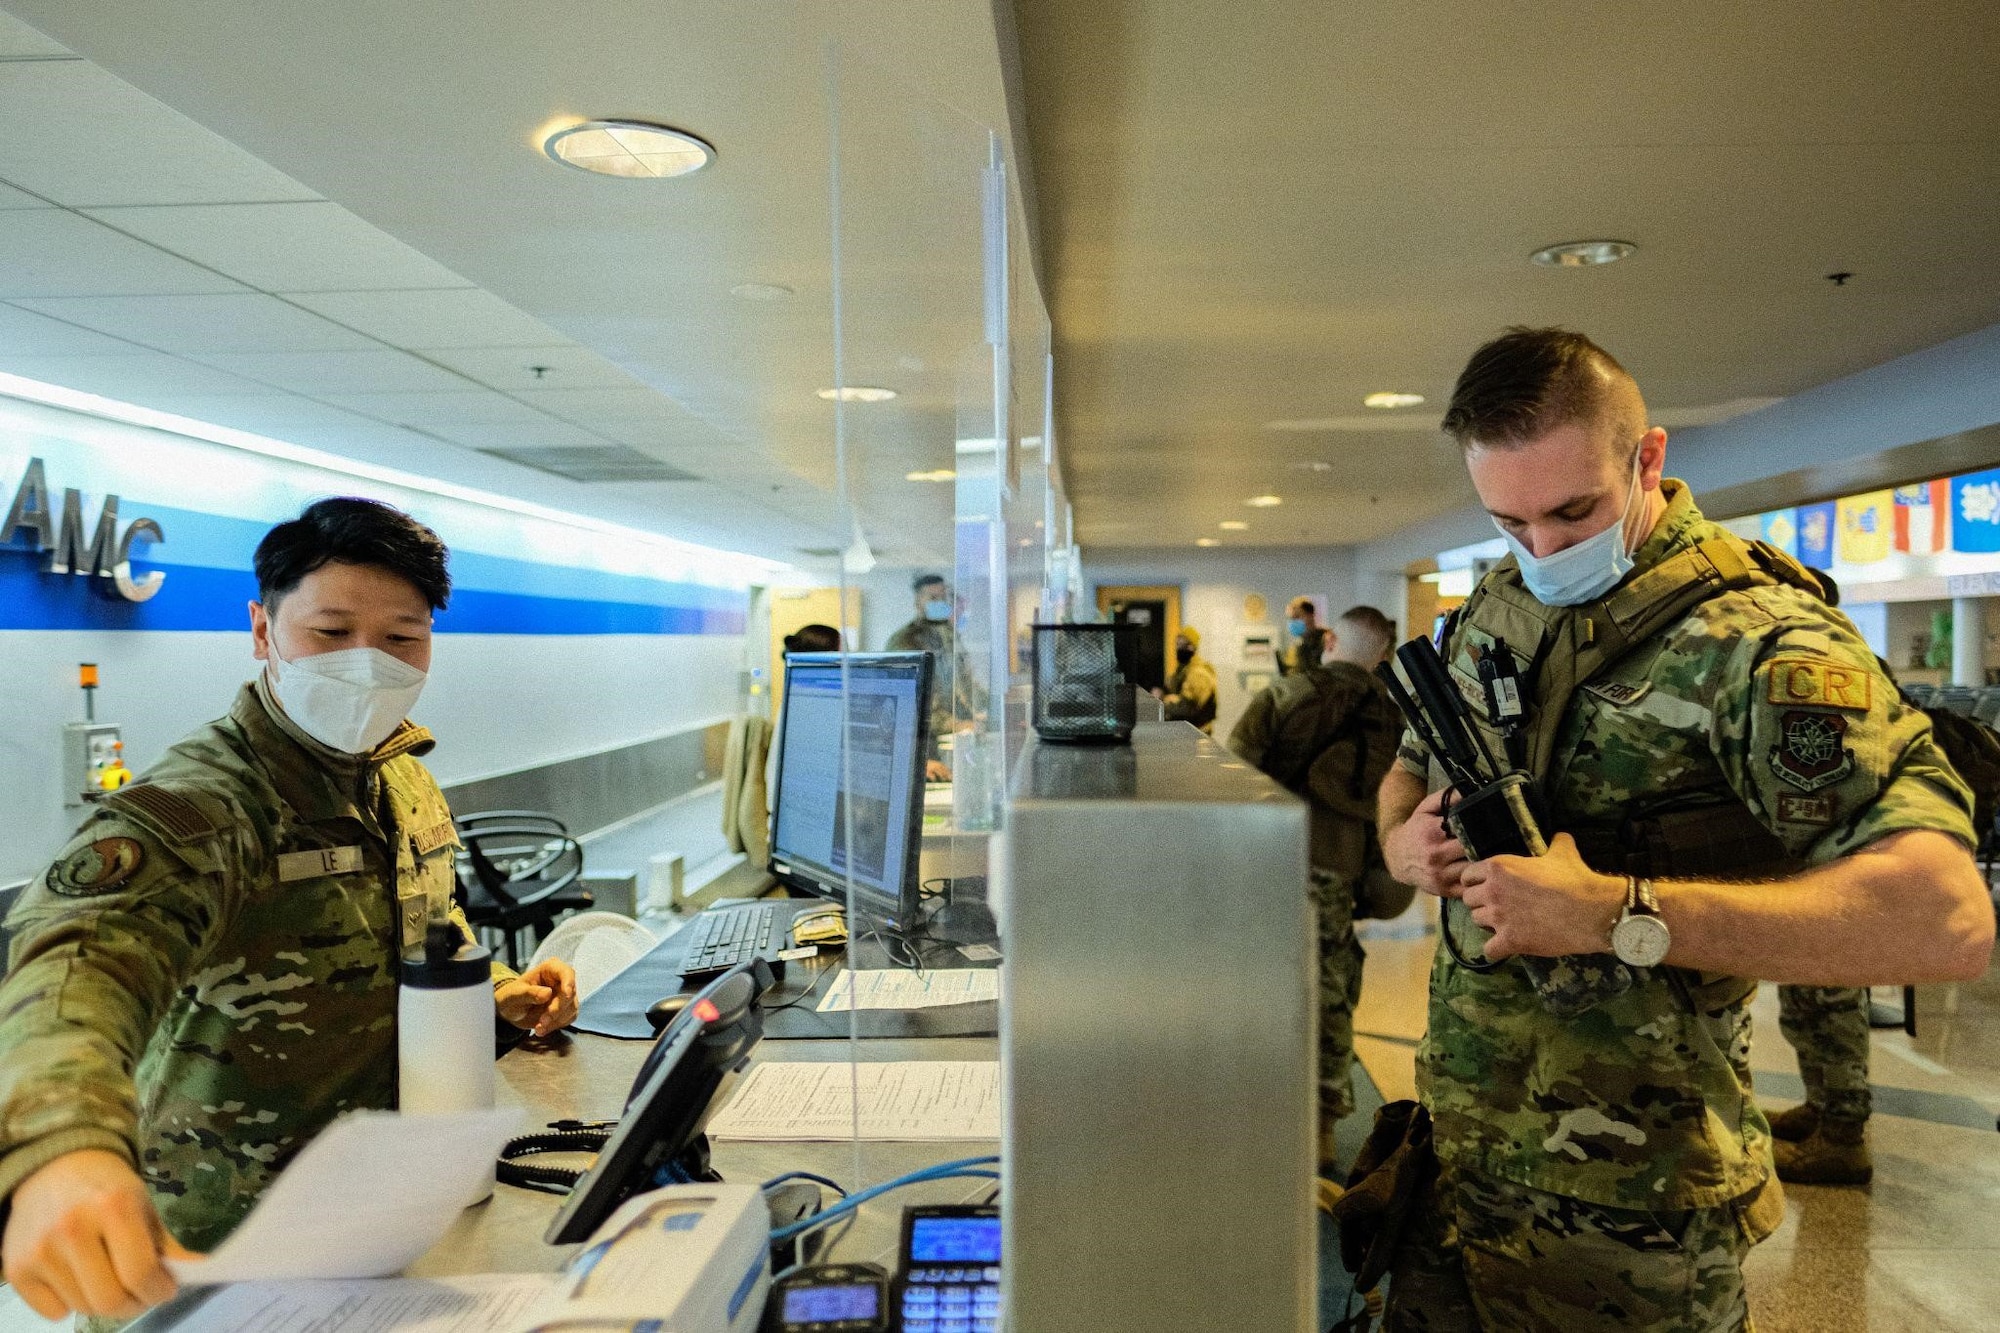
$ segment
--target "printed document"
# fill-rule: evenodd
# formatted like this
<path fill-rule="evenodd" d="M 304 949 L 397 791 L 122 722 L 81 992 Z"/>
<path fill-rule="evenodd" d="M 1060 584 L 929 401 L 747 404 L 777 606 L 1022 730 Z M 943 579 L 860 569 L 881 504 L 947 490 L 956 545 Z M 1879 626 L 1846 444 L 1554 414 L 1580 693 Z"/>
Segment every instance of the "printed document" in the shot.
<path fill-rule="evenodd" d="M 859 1138 L 871 1140 L 900 1141 L 990 1140 L 1000 1137 L 1000 1083 L 998 1062 L 814 1062 L 768 1062 L 754 1067 L 735 1096 L 710 1122 L 707 1133 L 719 1140 L 782 1141 L 842 1141 L 857 1135 L 855 1090 L 859 1087 Z"/>
<path fill-rule="evenodd" d="M 908 1010 L 997 1000 L 999 996 L 1000 969 L 948 969 L 919 972 L 898 968 L 892 969 L 842 970 L 817 1005 L 817 1012 L 845 1012 L 851 1009 L 872 1010 Z"/>
<path fill-rule="evenodd" d="M 267 1189 L 242 1224 L 212 1254 L 194 1261 L 168 1261 L 169 1270 L 183 1286 L 286 1279 L 336 1279 L 382 1277 L 399 1272 L 438 1242 L 490 1175 L 496 1156 L 522 1120 L 519 1107 L 462 1114 L 404 1115 L 364 1111 L 337 1120 L 313 1140 Z"/>
<path fill-rule="evenodd" d="M 555 1275 L 496 1274 L 429 1279 L 275 1282 L 250 1282 L 221 1290 L 174 1325 L 174 1333 L 389 1333 L 487 1333 L 519 1325 L 523 1315 L 554 1288 Z"/>

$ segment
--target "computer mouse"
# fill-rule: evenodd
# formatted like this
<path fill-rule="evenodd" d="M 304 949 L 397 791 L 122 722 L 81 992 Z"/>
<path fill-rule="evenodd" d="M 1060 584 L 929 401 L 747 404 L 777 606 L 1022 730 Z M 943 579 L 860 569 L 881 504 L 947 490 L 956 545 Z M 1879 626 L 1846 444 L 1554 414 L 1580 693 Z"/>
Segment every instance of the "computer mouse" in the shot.
<path fill-rule="evenodd" d="M 646 1018 L 655 1034 L 662 1032 L 684 1010 L 696 999 L 699 992 L 684 991 L 668 995 L 655 1002 L 646 1012 Z"/>

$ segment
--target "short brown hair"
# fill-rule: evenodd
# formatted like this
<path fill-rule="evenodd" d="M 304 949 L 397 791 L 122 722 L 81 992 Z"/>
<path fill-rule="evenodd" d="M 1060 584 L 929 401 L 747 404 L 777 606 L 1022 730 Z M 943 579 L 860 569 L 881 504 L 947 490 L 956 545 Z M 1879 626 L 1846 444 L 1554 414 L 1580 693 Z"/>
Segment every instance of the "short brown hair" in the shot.
<path fill-rule="evenodd" d="M 1564 425 L 1596 422 L 1616 400 L 1612 385 L 1621 380 L 1630 385 L 1631 377 L 1609 353 L 1582 334 L 1563 329 L 1514 326 L 1474 351 L 1459 378 L 1440 428 L 1464 447 L 1506 448 L 1529 443 Z"/>
<path fill-rule="evenodd" d="M 1360 644 L 1350 643 L 1350 647 L 1362 647 L 1366 650 L 1364 655 L 1385 654 L 1394 646 L 1396 631 L 1395 623 L 1378 609 L 1369 605 L 1357 605 L 1343 612 L 1336 621 L 1336 626 L 1346 628 L 1349 638 L 1361 640 Z"/>

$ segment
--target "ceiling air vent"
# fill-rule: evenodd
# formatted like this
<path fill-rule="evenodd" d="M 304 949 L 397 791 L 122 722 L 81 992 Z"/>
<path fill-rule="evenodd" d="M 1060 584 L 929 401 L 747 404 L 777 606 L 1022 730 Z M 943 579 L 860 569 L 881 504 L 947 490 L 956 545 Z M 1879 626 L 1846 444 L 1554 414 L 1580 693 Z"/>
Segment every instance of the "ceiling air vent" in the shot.
<path fill-rule="evenodd" d="M 698 479 L 693 475 L 626 446 L 608 445 L 600 447 L 550 447 L 507 449 L 485 449 L 480 452 L 526 467 L 582 483 L 689 481 Z"/>
<path fill-rule="evenodd" d="M 796 548 L 798 554 L 811 558 L 830 558 L 837 557 L 840 553 L 838 548 L 827 547 L 823 548 L 817 547 L 813 548 Z"/>

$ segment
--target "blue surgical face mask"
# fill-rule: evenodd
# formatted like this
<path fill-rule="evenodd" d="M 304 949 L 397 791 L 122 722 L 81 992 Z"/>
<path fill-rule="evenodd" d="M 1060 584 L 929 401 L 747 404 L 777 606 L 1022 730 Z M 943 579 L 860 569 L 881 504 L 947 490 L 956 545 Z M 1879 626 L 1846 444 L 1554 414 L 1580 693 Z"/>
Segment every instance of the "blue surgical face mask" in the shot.
<path fill-rule="evenodd" d="M 1307 628 L 1304 619 L 1293 618 L 1287 621 L 1287 628 L 1290 635 L 1295 638 L 1303 638 Z"/>
<path fill-rule="evenodd" d="M 926 620 L 933 622 L 943 622 L 949 620 L 953 606 L 948 600 L 935 599 L 924 602 L 924 613 Z"/>
<path fill-rule="evenodd" d="M 1639 474 L 1636 456 L 1632 483 L 1621 517 L 1604 531 L 1546 557 L 1537 557 L 1502 527 L 1501 533 L 1519 565 L 1524 583 L 1535 599 L 1551 607 L 1571 607 L 1594 601 L 1618 585 L 1634 566 L 1625 530 L 1638 492 Z"/>

